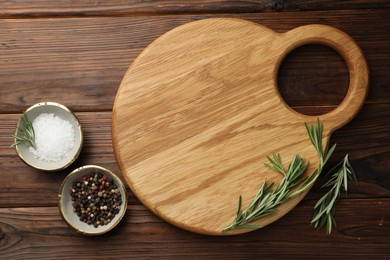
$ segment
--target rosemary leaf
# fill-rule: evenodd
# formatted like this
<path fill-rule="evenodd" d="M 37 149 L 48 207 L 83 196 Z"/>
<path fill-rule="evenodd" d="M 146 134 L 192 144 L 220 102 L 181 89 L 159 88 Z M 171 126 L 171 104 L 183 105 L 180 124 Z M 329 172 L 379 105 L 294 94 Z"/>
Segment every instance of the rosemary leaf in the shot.
<path fill-rule="evenodd" d="M 336 147 L 336 144 L 334 144 L 329 150 L 326 155 L 326 157 L 324 161 L 324 165 L 325 165 L 333 153 Z"/>
<path fill-rule="evenodd" d="M 242 196 L 239 197 L 238 207 L 236 215 L 236 218 L 239 218 L 237 219 L 241 218 L 242 214 L 241 206 L 242 202 Z"/>

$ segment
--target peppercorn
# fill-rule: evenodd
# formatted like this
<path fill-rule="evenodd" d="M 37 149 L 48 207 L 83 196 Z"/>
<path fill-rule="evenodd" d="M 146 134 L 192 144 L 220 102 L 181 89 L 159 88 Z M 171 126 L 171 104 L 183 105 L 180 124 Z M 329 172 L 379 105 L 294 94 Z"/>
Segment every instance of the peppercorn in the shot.
<path fill-rule="evenodd" d="M 99 172 L 96 172 L 89 175 L 85 175 L 78 181 L 74 182 L 70 191 L 73 210 L 79 218 L 79 220 L 95 227 L 102 225 L 106 225 L 112 221 L 116 214 L 118 214 L 121 207 L 122 201 L 119 189 L 114 183 L 112 179 L 109 178 L 105 175 Z"/>

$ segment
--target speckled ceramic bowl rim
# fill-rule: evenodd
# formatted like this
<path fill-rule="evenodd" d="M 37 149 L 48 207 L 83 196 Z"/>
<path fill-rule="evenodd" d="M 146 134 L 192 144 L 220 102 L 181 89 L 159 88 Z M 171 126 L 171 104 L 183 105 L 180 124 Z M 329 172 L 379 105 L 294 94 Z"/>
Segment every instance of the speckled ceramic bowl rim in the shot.
<path fill-rule="evenodd" d="M 57 171 L 65 169 L 73 163 L 78 157 L 82 149 L 83 145 L 83 133 L 80 122 L 79 121 L 76 115 L 69 109 L 65 106 L 56 102 L 41 102 L 31 106 L 26 110 L 25 111 L 26 113 L 38 107 L 46 105 L 49 105 L 58 107 L 71 114 L 75 119 L 77 123 L 79 134 L 80 132 L 80 145 L 77 152 L 73 158 L 67 164 L 62 167 L 55 169 L 47 169 L 31 165 L 23 156 L 19 151 L 18 146 L 18 145 L 15 146 L 15 150 L 19 158 L 27 165 L 33 168 L 40 170 L 51 172 Z M 16 134 L 17 136 L 19 124 L 20 126 L 21 117 L 19 117 L 19 118 L 15 132 L 15 136 Z"/>
<path fill-rule="evenodd" d="M 65 178 L 61 184 L 59 191 L 58 198 L 58 206 L 61 216 L 63 219 L 71 229 L 80 234 L 90 236 L 94 236 L 101 235 L 108 232 L 117 226 L 122 219 L 126 213 L 128 200 L 127 199 L 127 193 L 126 188 L 121 180 L 114 173 L 107 169 L 103 167 L 95 165 L 85 165 L 74 170 L 68 175 Z M 98 169 L 111 175 L 112 178 L 115 179 L 115 182 L 120 185 L 120 186 L 124 193 L 124 198 L 122 198 L 122 201 L 124 206 L 121 214 L 117 220 L 113 225 L 106 229 L 100 232 L 93 233 L 89 233 L 81 230 L 76 227 L 71 225 L 67 220 L 62 209 L 62 202 L 61 204 L 62 195 L 61 195 L 65 185 L 69 180 L 72 176 L 83 170 L 88 168 L 97 169 Z"/>

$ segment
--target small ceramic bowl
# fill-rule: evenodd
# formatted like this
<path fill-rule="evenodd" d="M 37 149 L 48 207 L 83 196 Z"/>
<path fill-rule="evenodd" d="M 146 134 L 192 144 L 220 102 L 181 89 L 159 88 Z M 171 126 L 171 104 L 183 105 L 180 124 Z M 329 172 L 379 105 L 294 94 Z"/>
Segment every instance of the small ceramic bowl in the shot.
<path fill-rule="evenodd" d="M 61 185 L 59 192 L 58 199 L 58 204 L 60 212 L 62 217 L 69 226 L 78 233 L 85 235 L 100 235 L 105 233 L 113 229 L 121 220 L 124 216 L 126 212 L 127 206 L 127 196 L 126 189 L 122 182 L 115 174 L 108 170 L 102 167 L 94 165 L 89 165 L 78 168 L 70 173 L 64 180 Z M 77 215 L 73 210 L 72 202 L 71 193 L 72 186 L 75 181 L 79 181 L 86 175 L 88 176 L 96 173 L 100 173 L 106 176 L 113 181 L 118 188 L 122 199 L 122 203 L 119 211 L 111 221 L 111 222 L 106 225 L 101 225 L 95 228 L 93 225 L 89 225 L 81 221 Z"/>
<path fill-rule="evenodd" d="M 81 151 L 83 142 L 83 135 L 82 131 L 81 126 L 76 116 L 66 107 L 58 103 L 52 102 L 43 102 L 34 105 L 28 108 L 25 112 L 28 118 L 31 122 L 42 113 L 53 114 L 63 120 L 67 120 L 72 125 L 75 132 L 74 141 L 74 146 L 67 154 L 63 159 L 57 162 L 44 161 L 37 158 L 33 153 L 29 151 L 29 147 L 22 143 L 15 146 L 16 152 L 19 157 L 28 165 L 36 169 L 47 171 L 56 171 L 61 170 L 66 168 L 74 162 L 77 158 Z M 18 135 L 19 128 L 21 123 L 21 119 L 19 119 L 15 134 Z"/>

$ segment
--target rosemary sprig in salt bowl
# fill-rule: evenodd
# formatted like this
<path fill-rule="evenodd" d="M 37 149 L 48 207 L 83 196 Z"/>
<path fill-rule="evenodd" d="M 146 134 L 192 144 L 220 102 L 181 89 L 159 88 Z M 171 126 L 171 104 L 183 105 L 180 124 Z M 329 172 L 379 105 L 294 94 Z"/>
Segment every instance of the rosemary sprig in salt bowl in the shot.
<path fill-rule="evenodd" d="M 14 147 L 22 143 L 34 148 L 35 149 L 36 148 L 35 139 L 35 132 L 33 126 L 26 113 L 24 111 L 20 118 L 20 122 L 16 132 L 13 136 L 14 136 L 14 143 L 10 147 Z"/>

